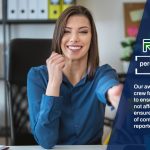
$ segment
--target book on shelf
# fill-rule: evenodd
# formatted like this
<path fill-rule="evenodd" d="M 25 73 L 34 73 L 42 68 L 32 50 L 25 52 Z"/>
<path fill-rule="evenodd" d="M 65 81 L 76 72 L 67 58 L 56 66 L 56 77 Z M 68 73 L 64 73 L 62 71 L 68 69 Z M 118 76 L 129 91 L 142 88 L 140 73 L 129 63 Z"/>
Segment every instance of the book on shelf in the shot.
<path fill-rule="evenodd" d="M 75 0 L 22 0 L 24 1 L 18 0 L 7 0 L 7 19 L 10 20 L 46 20 L 48 19 L 53 20 L 57 20 L 61 13 L 67 8 L 73 5 L 75 5 Z M 2 12 L 1 12 L 0 12 L 0 17 L 2 16 Z M 2 4 L 1 2 L 0 4 L 0 8 L 1 6 Z M 0 10 L 1 11 L 3 10 L 1 8 Z M 0 2 L 2 1 L 3 0 L 0 0 Z"/>
<path fill-rule="evenodd" d="M 19 0 L 17 1 L 18 3 L 18 8 L 16 8 L 17 13 L 17 17 L 19 18 L 16 18 L 22 20 L 23 19 L 27 19 L 28 17 L 28 0 Z"/>
<path fill-rule="evenodd" d="M 62 12 L 67 8 L 73 5 L 75 5 L 75 0 L 62 0 Z"/>
<path fill-rule="evenodd" d="M 17 19 L 17 4 L 18 6 L 17 0 L 7 0 L 7 19 L 10 20 L 8 19 L 13 20 Z"/>
<path fill-rule="evenodd" d="M 54 20 L 58 19 L 59 15 L 60 17 L 61 11 L 61 0 L 48 0 L 48 19 L 56 19 Z"/>
<path fill-rule="evenodd" d="M 38 9 L 37 8 L 38 12 L 38 19 L 43 19 L 41 20 L 46 19 L 44 20 L 48 19 L 48 0 L 37 0 L 38 6 L 37 5 Z"/>
<path fill-rule="evenodd" d="M 43 19 L 47 20 L 48 18 L 48 0 L 22 0 L 24 1 L 20 0 L 8 0 L 7 3 L 7 19 L 10 20 L 42 20 L 40 19 L 45 20 Z"/>

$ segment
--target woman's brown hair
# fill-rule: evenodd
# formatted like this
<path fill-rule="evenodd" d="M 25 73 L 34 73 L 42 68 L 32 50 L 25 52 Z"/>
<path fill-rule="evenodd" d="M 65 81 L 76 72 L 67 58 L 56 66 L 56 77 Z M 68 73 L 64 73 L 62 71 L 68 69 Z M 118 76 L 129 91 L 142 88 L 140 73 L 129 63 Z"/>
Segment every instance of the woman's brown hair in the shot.
<path fill-rule="evenodd" d="M 97 66 L 99 65 L 99 59 L 98 48 L 97 37 L 97 33 L 94 21 L 92 16 L 89 10 L 86 8 L 82 6 L 72 6 L 68 8 L 67 8 L 61 15 L 58 19 L 56 23 L 56 24 L 53 36 L 52 45 L 52 51 L 54 51 L 60 54 L 62 54 L 61 45 L 61 41 L 64 34 L 64 30 L 66 26 L 68 20 L 70 16 L 77 15 L 81 15 L 87 17 L 89 19 L 91 26 L 91 31 L 92 35 L 91 42 L 88 55 L 88 76 L 89 78 L 93 77 L 94 74 Z"/>

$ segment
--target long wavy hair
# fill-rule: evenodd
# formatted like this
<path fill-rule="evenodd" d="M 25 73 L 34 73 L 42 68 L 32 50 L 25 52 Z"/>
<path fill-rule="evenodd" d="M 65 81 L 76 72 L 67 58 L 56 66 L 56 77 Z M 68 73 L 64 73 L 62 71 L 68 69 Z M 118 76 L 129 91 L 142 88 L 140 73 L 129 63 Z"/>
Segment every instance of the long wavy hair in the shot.
<path fill-rule="evenodd" d="M 64 11 L 58 19 L 56 23 L 54 32 L 53 36 L 52 45 L 52 51 L 54 51 L 60 54 L 62 54 L 61 43 L 60 45 L 63 36 L 64 34 L 64 30 L 66 26 L 68 20 L 70 16 L 77 15 L 83 16 L 87 17 L 90 23 L 91 27 L 91 32 L 92 34 L 91 41 L 88 53 L 87 69 L 88 73 L 88 77 L 91 78 L 93 77 L 97 66 L 99 65 L 99 61 L 98 46 L 97 37 L 97 33 L 94 21 L 92 15 L 88 9 L 82 6 L 78 6 L 80 5 L 76 6 L 72 6 L 64 10 Z"/>

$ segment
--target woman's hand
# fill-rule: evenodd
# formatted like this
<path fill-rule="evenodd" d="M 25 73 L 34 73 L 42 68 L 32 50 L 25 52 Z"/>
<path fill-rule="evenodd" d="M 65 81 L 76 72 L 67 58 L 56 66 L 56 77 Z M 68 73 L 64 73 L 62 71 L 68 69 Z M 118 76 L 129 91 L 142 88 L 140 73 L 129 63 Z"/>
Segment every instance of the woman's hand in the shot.
<path fill-rule="evenodd" d="M 107 91 L 107 97 L 109 102 L 116 108 L 117 108 L 120 100 L 121 94 L 123 89 L 123 85 L 121 84 L 117 84 L 119 85 L 114 86 Z"/>
<path fill-rule="evenodd" d="M 62 82 L 62 72 L 65 65 L 65 58 L 61 55 L 57 53 L 53 52 L 52 53 L 51 55 L 46 61 L 48 72 L 48 83 L 46 93 L 46 95 L 51 96 L 59 96 L 60 86 Z"/>

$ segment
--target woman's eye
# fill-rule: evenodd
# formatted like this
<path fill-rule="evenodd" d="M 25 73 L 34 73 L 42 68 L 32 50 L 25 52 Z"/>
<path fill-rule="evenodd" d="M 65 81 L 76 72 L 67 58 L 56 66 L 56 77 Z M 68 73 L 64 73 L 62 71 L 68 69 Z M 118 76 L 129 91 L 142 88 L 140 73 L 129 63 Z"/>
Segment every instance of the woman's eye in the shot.
<path fill-rule="evenodd" d="M 70 33 L 70 31 L 65 30 L 64 33 Z"/>
<path fill-rule="evenodd" d="M 87 34 L 89 32 L 87 31 L 80 31 L 80 33 Z"/>

